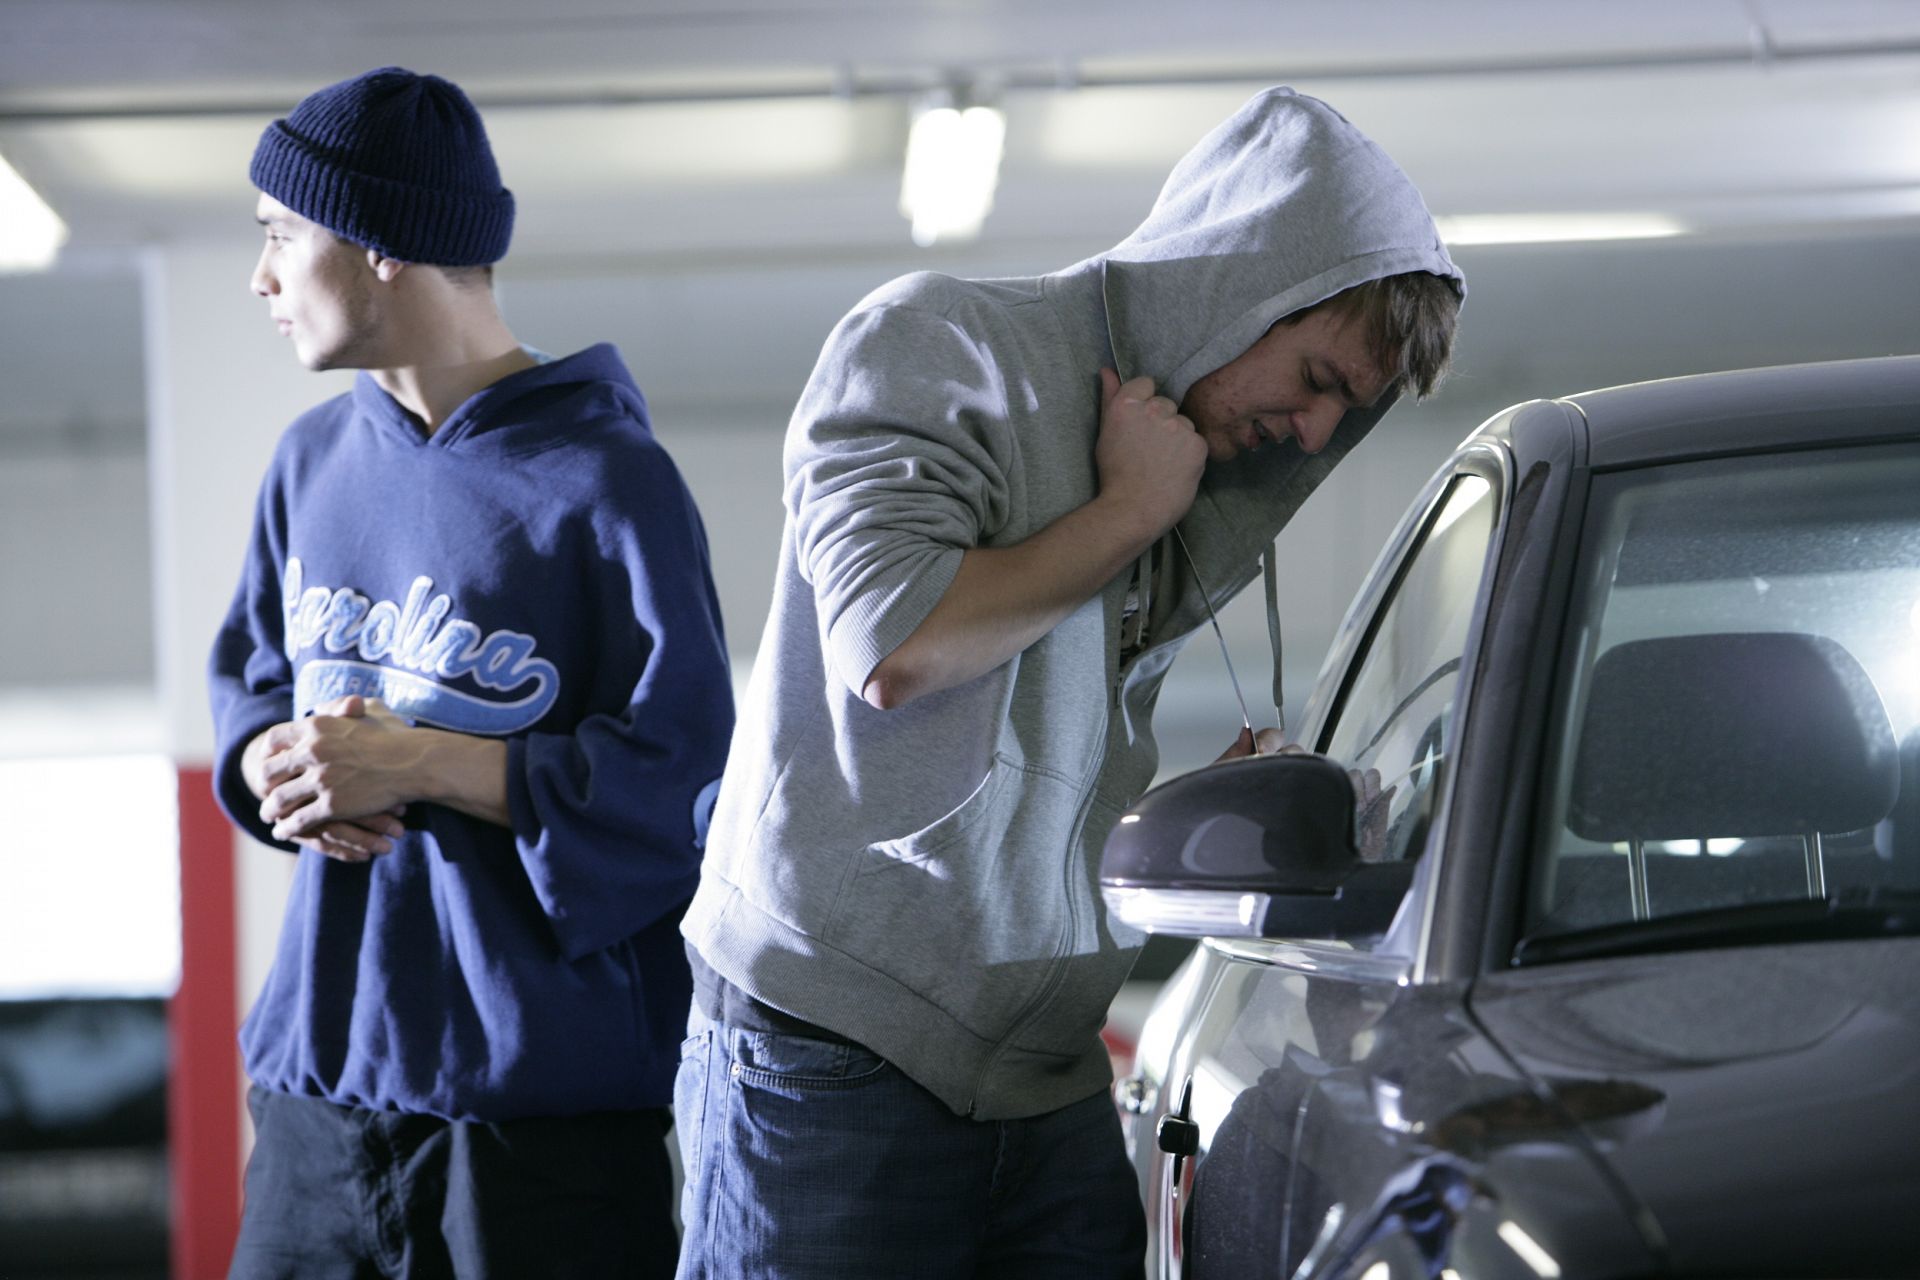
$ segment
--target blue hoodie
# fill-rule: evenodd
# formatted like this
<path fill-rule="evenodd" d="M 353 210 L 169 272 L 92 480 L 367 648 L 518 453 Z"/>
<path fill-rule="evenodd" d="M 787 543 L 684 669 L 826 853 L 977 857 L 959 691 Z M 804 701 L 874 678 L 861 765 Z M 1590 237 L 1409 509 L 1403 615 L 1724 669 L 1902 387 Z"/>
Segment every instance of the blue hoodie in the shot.
<path fill-rule="evenodd" d="M 667 1105 L 691 987 L 677 927 L 698 875 L 699 848 L 733 720 L 729 671 L 702 523 L 677 471 L 651 432 L 643 399 L 616 351 L 606 344 L 508 376 L 469 399 L 432 436 L 364 372 L 352 391 L 303 414 L 285 433 L 263 483 L 247 566 L 210 660 L 218 797 L 230 817 L 249 834 L 300 856 L 273 968 L 240 1035 L 247 1071 L 260 1087 L 364 1107 L 480 1121 Z M 240 773 L 241 752 L 256 734 L 348 692 L 381 698 L 414 722 L 507 740 L 510 830 L 431 803 L 412 804 L 392 852 L 352 865 L 275 841 Z"/>

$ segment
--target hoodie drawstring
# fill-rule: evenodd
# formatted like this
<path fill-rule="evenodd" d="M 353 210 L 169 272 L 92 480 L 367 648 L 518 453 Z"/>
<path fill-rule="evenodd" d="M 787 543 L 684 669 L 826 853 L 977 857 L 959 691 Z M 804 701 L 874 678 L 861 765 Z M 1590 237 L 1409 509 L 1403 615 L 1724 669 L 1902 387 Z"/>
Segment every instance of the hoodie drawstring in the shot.
<path fill-rule="evenodd" d="M 1286 729 L 1283 687 L 1282 642 L 1277 595 L 1277 577 L 1275 560 L 1278 544 L 1271 544 L 1261 553 L 1267 624 L 1272 661 L 1272 685 L 1271 694 L 1279 728 L 1284 737 Z"/>
<path fill-rule="evenodd" d="M 1136 643 L 1137 647 L 1144 647 L 1148 641 L 1149 625 L 1153 601 L 1153 587 L 1160 543 L 1157 539 L 1143 551 L 1137 563 L 1136 571 L 1139 583 L 1139 628 Z"/>

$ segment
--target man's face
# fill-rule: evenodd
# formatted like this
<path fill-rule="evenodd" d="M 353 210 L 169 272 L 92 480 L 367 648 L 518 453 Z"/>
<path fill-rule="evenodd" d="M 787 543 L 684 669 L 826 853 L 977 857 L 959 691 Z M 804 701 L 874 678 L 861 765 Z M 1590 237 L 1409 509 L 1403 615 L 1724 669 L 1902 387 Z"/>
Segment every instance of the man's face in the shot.
<path fill-rule="evenodd" d="M 1211 461 L 1220 461 L 1292 437 L 1309 455 L 1323 449 L 1347 409 L 1372 405 L 1387 389 L 1389 381 L 1368 348 L 1364 325 L 1354 314 L 1338 309 L 1321 309 L 1292 324 L 1276 324 L 1239 357 L 1194 382 L 1180 407 L 1207 444 Z"/>
<path fill-rule="evenodd" d="M 375 279 L 365 251 L 262 194 L 255 214 L 265 233 L 265 244 L 250 281 L 251 290 L 269 302 L 270 314 L 284 336 L 291 338 L 299 361 L 310 370 L 372 367 L 377 331 L 378 309 L 373 287 Z"/>

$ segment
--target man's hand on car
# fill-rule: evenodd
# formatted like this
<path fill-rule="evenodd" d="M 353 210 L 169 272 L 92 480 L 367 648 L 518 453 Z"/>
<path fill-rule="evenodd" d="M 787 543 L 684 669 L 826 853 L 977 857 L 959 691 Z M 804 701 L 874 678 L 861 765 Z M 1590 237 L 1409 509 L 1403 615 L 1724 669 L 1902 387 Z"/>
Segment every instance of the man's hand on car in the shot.
<path fill-rule="evenodd" d="M 1249 727 L 1243 727 L 1233 744 L 1212 763 L 1218 763 L 1255 755 L 1280 754 L 1303 750 L 1295 745 L 1285 742 L 1283 732 L 1277 728 L 1262 728 L 1256 732 Z"/>
<path fill-rule="evenodd" d="M 1398 785 L 1382 789 L 1382 778 L 1377 769 L 1368 768 L 1363 770 L 1348 770 L 1349 778 L 1354 788 L 1356 804 L 1355 831 L 1356 850 L 1363 861 L 1379 861 L 1387 851 L 1391 812 L 1391 803 Z"/>
<path fill-rule="evenodd" d="M 1355 798 L 1355 847 L 1361 858 L 1367 861 L 1377 860 L 1386 852 L 1391 815 L 1391 804 L 1398 786 L 1382 789 L 1382 777 L 1376 768 L 1346 770 Z M 1296 742 L 1285 741 L 1281 729 L 1264 728 L 1256 732 L 1244 726 L 1233 744 L 1215 760 L 1215 764 L 1256 755 L 1277 754 L 1310 754 L 1307 748 Z"/>

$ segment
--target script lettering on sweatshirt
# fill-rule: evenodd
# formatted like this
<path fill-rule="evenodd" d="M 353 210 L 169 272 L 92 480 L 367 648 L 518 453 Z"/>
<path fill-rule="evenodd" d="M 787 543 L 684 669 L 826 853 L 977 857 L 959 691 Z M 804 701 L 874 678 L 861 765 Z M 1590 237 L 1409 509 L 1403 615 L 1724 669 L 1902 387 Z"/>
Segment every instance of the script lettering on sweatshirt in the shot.
<path fill-rule="evenodd" d="M 325 702 L 351 693 L 382 700 L 397 713 L 417 722 L 466 733 L 499 736 L 525 731 L 543 717 L 559 694 L 560 680 L 553 663 L 535 656 L 535 638 L 506 628 L 487 632 L 470 620 L 454 616 L 451 596 L 434 592 L 432 578 L 422 575 L 413 579 L 404 602 L 374 600 L 350 587 L 306 586 L 304 565 L 298 558 L 289 558 L 283 577 L 284 646 L 287 657 L 298 664 L 303 651 L 319 650 L 299 666 L 295 684 L 295 713 L 303 716 Z M 468 677 L 482 689 L 508 694 L 531 684 L 531 689 L 515 699 L 494 699 L 455 689 L 442 682 Z"/>

